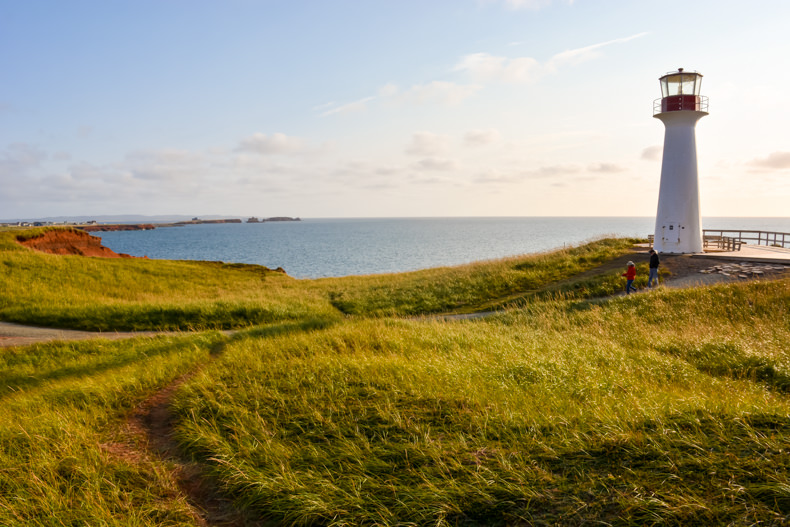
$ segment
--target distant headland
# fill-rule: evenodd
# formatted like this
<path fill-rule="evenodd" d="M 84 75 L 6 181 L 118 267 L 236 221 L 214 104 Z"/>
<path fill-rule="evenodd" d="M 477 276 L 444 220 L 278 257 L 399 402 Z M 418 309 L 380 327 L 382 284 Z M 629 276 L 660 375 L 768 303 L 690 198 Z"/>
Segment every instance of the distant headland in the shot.
<path fill-rule="evenodd" d="M 1 226 L 37 227 L 56 226 L 65 226 L 79 229 L 88 232 L 123 231 L 152 230 L 158 228 L 205 224 L 230 224 L 253 223 L 284 222 L 296 222 L 303 221 L 298 217 L 279 216 L 266 218 L 249 217 L 245 222 L 239 218 L 209 219 L 202 219 L 196 216 L 189 220 L 182 220 L 166 222 L 156 222 L 152 221 L 139 223 L 105 222 L 100 223 L 96 220 L 68 221 L 20 221 L 0 223 Z"/>
<path fill-rule="evenodd" d="M 256 217 L 251 217 L 247 219 L 246 223 L 253 223 L 276 222 L 282 222 L 297 221 L 301 221 L 301 218 L 295 217 L 297 218 L 287 217 L 275 217 L 260 219 Z"/>
<path fill-rule="evenodd" d="M 280 216 L 264 218 L 250 217 L 245 220 L 241 217 L 226 217 L 218 216 L 196 217 L 169 215 L 147 216 L 141 215 L 108 215 L 104 216 L 64 216 L 33 219 L 0 219 L 0 227 L 38 227 L 61 226 L 78 228 L 89 231 L 136 230 L 149 230 L 161 227 L 167 227 L 200 224 L 249 223 L 285 222 L 302 221 L 299 217 Z"/>
<path fill-rule="evenodd" d="M 230 219 L 215 219 L 205 220 L 195 217 L 191 220 L 174 222 L 174 225 L 182 225 L 205 224 L 212 224 L 235 223 L 242 223 L 241 219 L 236 218 Z"/>

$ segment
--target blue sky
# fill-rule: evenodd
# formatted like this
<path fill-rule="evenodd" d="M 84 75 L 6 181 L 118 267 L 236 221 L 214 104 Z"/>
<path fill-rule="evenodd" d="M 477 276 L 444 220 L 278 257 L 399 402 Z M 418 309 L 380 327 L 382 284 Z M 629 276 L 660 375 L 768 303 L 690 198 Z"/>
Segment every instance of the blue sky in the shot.
<path fill-rule="evenodd" d="M 188 0 L 0 0 L 0 219 L 61 215 L 158 214 L 330 217 L 465 216 L 652 216 L 657 203 L 664 126 L 652 116 L 652 101 L 660 96 L 658 77 L 679 67 L 703 73 L 702 93 L 710 98 L 710 114 L 696 126 L 703 216 L 790 216 L 790 72 L 789 1 L 769 1 L 505 0 L 340 1 Z"/>

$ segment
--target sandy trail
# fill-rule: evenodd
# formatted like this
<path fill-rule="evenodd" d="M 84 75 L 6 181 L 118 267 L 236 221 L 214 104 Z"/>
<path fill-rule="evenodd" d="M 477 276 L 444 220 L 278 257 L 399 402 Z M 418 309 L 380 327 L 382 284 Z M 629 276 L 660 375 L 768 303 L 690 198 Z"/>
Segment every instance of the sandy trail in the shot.
<path fill-rule="evenodd" d="M 174 381 L 139 404 L 120 426 L 118 437 L 122 440 L 100 445 L 103 450 L 114 457 L 133 463 L 153 462 L 161 465 L 180 489 L 192 508 L 195 523 L 200 527 L 264 527 L 274 525 L 263 519 L 253 517 L 234 507 L 231 500 L 224 496 L 218 488 L 215 481 L 205 475 L 205 466 L 183 454 L 175 438 L 176 417 L 172 410 L 172 400 L 179 388 L 197 374 L 206 365 L 204 364 Z M 221 348 L 212 351 L 212 359 L 221 354 Z"/>
<path fill-rule="evenodd" d="M 180 333 L 174 332 L 157 332 L 153 331 L 133 332 L 98 332 L 28 326 L 0 321 L 0 347 L 5 347 L 25 345 L 56 340 L 68 341 L 73 340 L 82 340 L 96 338 L 101 338 L 113 340 L 166 334 L 175 335 Z"/>

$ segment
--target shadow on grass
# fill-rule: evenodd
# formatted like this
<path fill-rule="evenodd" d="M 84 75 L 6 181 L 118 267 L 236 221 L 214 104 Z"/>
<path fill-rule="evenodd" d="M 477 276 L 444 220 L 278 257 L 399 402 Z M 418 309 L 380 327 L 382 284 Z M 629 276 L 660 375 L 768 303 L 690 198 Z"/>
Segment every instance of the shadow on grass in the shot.
<path fill-rule="evenodd" d="M 94 362 L 87 364 L 72 364 L 32 375 L 29 373 L 0 375 L 0 399 L 22 390 L 29 391 L 47 383 L 72 379 L 86 378 L 113 370 L 122 368 L 149 358 L 171 354 L 177 351 L 177 345 L 168 339 L 162 342 L 161 345 L 148 346 L 143 353 L 135 350 L 125 353 L 104 353 L 86 352 L 86 356 L 93 358 Z M 54 349 L 72 345 L 67 342 L 57 342 L 55 343 L 44 343 L 31 345 L 39 350 Z M 152 337 L 140 337 L 149 340 Z"/>
<path fill-rule="evenodd" d="M 257 327 L 244 330 L 240 330 L 233 335 L 233 340 L 245 338 L 264 338 L 275 337 L 294 333 L 321 330 L 326 329 L 338 323 L 340 319 L 333 317 L 316 317 L 300 321 L 280 323 Z"/>
<path fill-rule="evenodd" d="M 464 502 L 460 513 L 449 523 L 460 525 L 509 525 L 516 519 L 526 520 L 526 524 L 565 525 L 601 524 L 606 525 L 733 525 L 759 524 L 786 525 L 790 517 L 790 487 L 787 470 L 790 441 L 790 419 L 784 416 L 757 414 L 747 418 L 692 412 L 644 422 L 627 434 L 588 433 L 577 448 L 552 448 L 541 451 L 510 453 L 510 462 L 531 465 L 542 475 L 532 488 L 519 492 L 498 491 L 496 501 L 471 499 Z"/>
<path fill-rule="evenodd" d="M 785 394 L 790 393 L 790 375 L 781 369 L 781 365 L 766 357 L 757 356 L 746 352 L 736 343 L 728 342 L 698 344 L 696 345 L 686 345 L 679 343 L 665 345 L 658 348 L 659 352 L 674 356 L 686 361 L 703 373 L 717 377 L 724 377 L 739 380 L 747 380 L 761 384 L 772 390 Z"/>

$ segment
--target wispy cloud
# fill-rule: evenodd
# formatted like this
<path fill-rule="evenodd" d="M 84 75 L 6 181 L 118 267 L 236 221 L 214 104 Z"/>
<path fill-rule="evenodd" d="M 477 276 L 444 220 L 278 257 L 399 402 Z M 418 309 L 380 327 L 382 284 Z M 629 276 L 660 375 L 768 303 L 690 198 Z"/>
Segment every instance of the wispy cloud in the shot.
<path fill-rule="evenodd" d="M 400 92 L 400 88 L 396 84 L 392 83 L 388 83 L 380 88 L 378 92 L 379 96 L 383 98 L 389 98 L 397 96 Z"/>
<path fill-rule="evenodd" d="M 582 171 L 581 167 L 575 164 L 559 164 L 555 165 L 542 166 L 536 169 L 515 171 L 505 171 L 496 169 L 488 170 L 478 176 L 473 180 L 477 183 L 490 184 L 512 184 L 519 183 L 529 180 L 554 178 L 558 178 L 560 182 L 566 177 L 578 174 Z"/>
<path fill-rule="evenodd" d="M 589 172 L 609 174 L 621 173 L 627 170 L 625 167 L 616 164 L 610 163 L 596 163 L 588 166 L 587 169 Z"/>
<path fill-rule="evenodd" d="M 530 57 L 509 58 L 494 56 L 487 53 L 474 53 L 463 57 L 453 70 L 465 72 L 475 80 L 481 82 L 490 82 L 494 81 L 508 83 L 519 83 L 535 81 L 542 73 L 542 68 L 538 61 Z"/>
<path fill-rule="evenodd" d="M 545 75 L 556 72 L 563 67 L 576 65 L 602 56 L 601 50 L 608 46 L 624 43 L 645 36 L 647 32 L 643 32 L 626 37 L 606 41 L 579 48 L 564 51 L 554 55 L 543 64 L 533 57 L 516 57 L 512 58 L 492 55 L 487 53 L 476 53 L 467 55 L 461 58 L 454 68 L 454 71 L 464 72 L 474 79 L 479 82 L 528 83 L 535 82 Z"/>
<path fill-rule="evenodd" d="M 524 174 L 506 171 L 499 169 L 488 169 L 475 177 L 473 181 L 476 183 L 487 184 L 508 184 L 517 183 L 523 181 Z"/>
<path fill-rule="evenodd" d="M 35 145 L 31 145 L 27 143 L 15 143 L 10 145 L 2 152 L 0 152 L 0 173 L 8 172 L 9 174 L 14 171 L 23 172 L 27 170 L 38 166 L 49 157 L 48 154 Z"/>
<path fill-rule="evenodd" d="M 251 136 L 240 141 L 235 150 L 241 152 L 247 152 L 265 155 L 272 154 L 285 154 L 300 151 L 303 147 L 303 141 L 296 137 L 286 135 L 282 133 L 275 133 L 271 135 L 267 135 L 262 133 L 256 133 Z"/>
<path fill-rule="evenodd" d="M 25 143 L 13 143 L 0 152 L 0 201 L 0 205 L 4 205 L 6 201 L 15 200 L 17 195 L 24 195 L 26 187 L 31 186 L 35 187 L 29 190 L 36 193 L 35 184 L 44 164 L 49 157 L 47 153 L 36 146 Z"/>
<path fill-rule="evenodd" d="M 450 143 L 450 137 L 448 136 L 425 131 L 422 131 L 413 133 L 411 141 L 405 150 L 406 154 L 421 156 L 435 156 L 443 153 L 448 150 Z"/>
<path fill-rule="evenodd" d="M 554 71 L 566 65 L 574 65 L 600 57 L 602 48 L 615 44 L 620 44 L 648 35 L 646 31 L 626 37 L 615 39 L 579 48 L 564 51 L 553 56 L 546 64 L 546 69 L 550 71 Z"/>
<path fill-rule="evenodd" d="M 495 129 L 487 129 L 485 130 L 471 130 L 465 133 L 464 138 L 464 143 L 468 146 L 474 147 L 485 146 L 495 143 L 500 139 L 501 135 L 499 131 Z"/>
<path fill-rule="evenodd" d="M 414 168 L 427 171 L 452 171 L 460 169 L 460 165 L 456 160 L 441 158 L 435 158 L 431 157 L 422 159 L 415 164 Z"/>
<path fill-rule="evenodd" d="M 560 164 L 558 165 L 544 166 L 532 171 L 526 173 L 527 176 L 533 178 L 542 178 L 555 177 L 576 174 L 582 170 L 578 165 L 572 164 Z"/>
<path fill-rule="evenodd" d="M 312 109 L 315 111 L 324 112 L 338 106 L 338 103 L 334 101 L 329 102 L 314 106 Z"/>
<path fill-rule="evenodd" d="M 644 149 L 641 154 L 641 159 L 652 161 L 659 160 L 661 157 L 663 150 L 662 145 L 652 145 Z"/>
<path fill-rule="evenodd" d="M 426 83 L 413 85 L 409 88 L 403 89 L 393 83 L 389 83 L 381 87 L 376 95 L 365 97 L 356 101 L 338 106 L 332 103 L 313 108 L 321 111 L 320 115 L 324 117 L 334 115 L 366 111 L 370 102 L 376 101 L 410 105 L 428 105 L 453 106 L 459 104 L 479 91 L 481 87 L 476 85 L 462 84 L 444 81 L 433 81 Z"/>
<path fill-rule="evenodd" d="M 415 104 L 427 104 L 434 103 L 444 105 L 456 105 L 468 98 L 472 96 L 482 88 L 480 86 L 472 85 L 463 85 L 455 83 L 443 81 L 435 81 L 424 84 L 416 85 L 403 92 L 396 95 L 399 100 Z"/>
<path fill-rule="evenodd" d="M 376 96 L 369 96 L 355 101 L 331 108 L 322 112 L 320 116 L 326 116 L 338 114 L 344 114 L 361 112 L 366 110 L 368 103 L 376 99 Z"/>
<path fill-rule="evenodd" d="M 751 167 L 762 170 L 777 171 L 786 170 L 790 169 L 790 152 L 774 152 L 763 158 L 758 158 L 746 163 Z"/>
<path fill-rule="evenodd" d="M 561 3 L 570 5 L 573 4 L 574 0 L 482 0 L 483 4 L 500 3 L 510 10 L 519 10 L 523 9 L 532 10 L 537 10 L 553 5 L 551 4 Z"/>
<path fill-rule="evenodd" d="M 161 150 L 131 152 L 126 158 L 120 170 L 127 171 L 136 179 L 160 182 L 170 182 L 182 184 L 194 182 L 203 171 L 207 161 L 203 155 L 192 151 L 175 149 L 159 149 Z M 86 173 L 90 174 L 90 170 Z"/>

